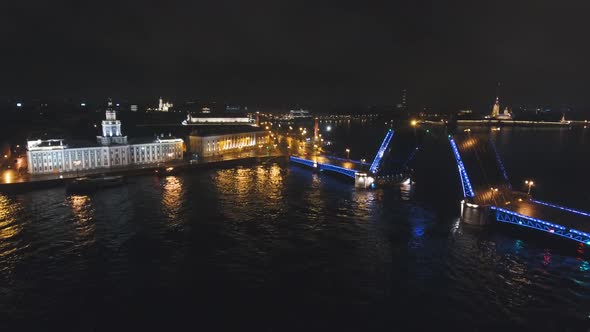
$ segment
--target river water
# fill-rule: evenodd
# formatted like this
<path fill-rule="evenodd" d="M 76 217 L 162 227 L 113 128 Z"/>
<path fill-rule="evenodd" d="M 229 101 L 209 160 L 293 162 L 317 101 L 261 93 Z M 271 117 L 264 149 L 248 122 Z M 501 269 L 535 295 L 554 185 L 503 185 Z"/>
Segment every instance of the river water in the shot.
<path fill-rule="evenodd" d="M 126 186 L 104 190 L 88 196 L 66 196 L 63 187 L 17 195 L 0 195 L 0 329 L 54 329 L 84 331 L 131 329 L 251 330 L 274 331 L 330 330 L 463 329 L 493 330 L 502 329 L 585 330 L 590 324 L 590 266 L 588 248 L 509 228 L 477 228 L 458 223 L 459 184 L 455 168 L 430 156 L 416 158 L 416 171 L 424 173 L 416 185 L 356 191 L 350 183 L 283 163 L 273 163 L 209 170 L 162 178 L 148 176 L 131 178 Z M 583 208 L 588 207 L 588 180 L 583 177 L 589 165 L 587 132 L 582 129 L 504 129 L 496 134 L 499 149 L 515 187 L 527 178 L 535 178 L 534 195 Z M 377 148 L 384 124 L 334 124 L 331 133 L 351 149 L 352 155 L 364 145 Z M 375 135 L 351 135 L 370 131 Z"/>

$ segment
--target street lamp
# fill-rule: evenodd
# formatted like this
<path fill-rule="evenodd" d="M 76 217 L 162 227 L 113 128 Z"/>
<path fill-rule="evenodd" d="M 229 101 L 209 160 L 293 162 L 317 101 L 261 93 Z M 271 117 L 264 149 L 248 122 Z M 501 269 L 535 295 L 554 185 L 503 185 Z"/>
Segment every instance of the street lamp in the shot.
<path fill-rule="evenodd" d="M 498 192 L 498 188 L 491 187 L 490 189 L 491 191 L 491 199 L 495 201 L 495 198 L 494 193 L 497 193 Z"/>
<path fill-rule="evenodd" d="M 525 183 L 528 187 L 528 191 L 527 194 L 530 195 L 531 189 L 531 188 L 534 184 L 535 183 L 531 180 L 526 180 Z"/>
<path fill-rule="evenodd" d="M 345 150 L 347 154 L 347 159 L 350 159 L 349 155 L 350 153 L 350 149 L 349 148 L 345 148 L 347 149 Z"/>

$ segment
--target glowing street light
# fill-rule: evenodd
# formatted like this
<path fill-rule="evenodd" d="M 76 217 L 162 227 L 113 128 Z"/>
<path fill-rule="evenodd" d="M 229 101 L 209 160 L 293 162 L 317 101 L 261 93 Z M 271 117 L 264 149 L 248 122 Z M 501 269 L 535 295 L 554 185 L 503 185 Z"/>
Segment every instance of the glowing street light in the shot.
<path fill-rule="evenodd" d="M 410 124 L 411 124 L 412 127 L 416 127 L 418 123 L 418 121 L 416 120 L 411 120 Z"/>
<path fill-rule="evenodd" d="M 349 148 L 345 148 L 347 149 L 345 150 L 347 154 L 347 159 L 350 159 L 349 155 L 350 153 L 350 149 Z"/>
<path fill-rule="evenodd" d="M 528 187 L 528 191 L 527 194 L 530 195 L 531 189 L 531 188 L 534 184 L 535 183 L 531 180 L 526 180 L 525 183 Z"/>

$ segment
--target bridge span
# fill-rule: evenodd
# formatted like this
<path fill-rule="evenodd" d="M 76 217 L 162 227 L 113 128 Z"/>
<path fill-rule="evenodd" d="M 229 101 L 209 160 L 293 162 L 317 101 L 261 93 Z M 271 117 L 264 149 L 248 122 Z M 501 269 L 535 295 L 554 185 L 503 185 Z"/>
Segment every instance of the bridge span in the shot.
<path fill-rule="evenodd" d="M 378 176 L 382 168 L 384 158 L 390 148 L 391 142 L 395 132 L 390 128 L 386 133 L 384 138 L 376 154 L 374 159 L 370 164 L 364 162 L 322 155 L 311 155 L 310 157 L 294 156 L 290 156 L 290 162 L 320 171 L 325 171 L 338 174 L 353 179 L 356 187 L 363 188 L 371 188 L 375 186 L 376 180 L 380 179 Z M 405 180 L 402 173 L 396 180 Z"/>
<path fill-rule="evenodd" d="M 529 194 L 513 190 L 503 163 L 497 150 L 493 139 L 488 133 L 472 133 L 468 130 L 453 137 L 449 135 L 449 142 L 454 155 L 463 192 L 463 198 L 461 206 L 461 217 L 464 222 L 472 224 L 485 224 L 492 221 L 533 229 L 579 242 L 590 245 L 590 213 L 583 211 L 533 199 Z"/>

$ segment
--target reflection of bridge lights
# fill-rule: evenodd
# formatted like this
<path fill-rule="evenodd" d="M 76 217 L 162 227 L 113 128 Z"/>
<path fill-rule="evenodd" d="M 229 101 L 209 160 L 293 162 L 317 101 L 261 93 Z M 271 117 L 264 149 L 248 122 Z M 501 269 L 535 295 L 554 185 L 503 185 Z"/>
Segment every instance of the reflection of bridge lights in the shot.
<path fill-rule="evenodd" d="M 453 233 L 460 233 L 460 229 L 461 219 L 459 218 L 458 217 L 454 223 L 453 223 L 451 231 Z"/>

